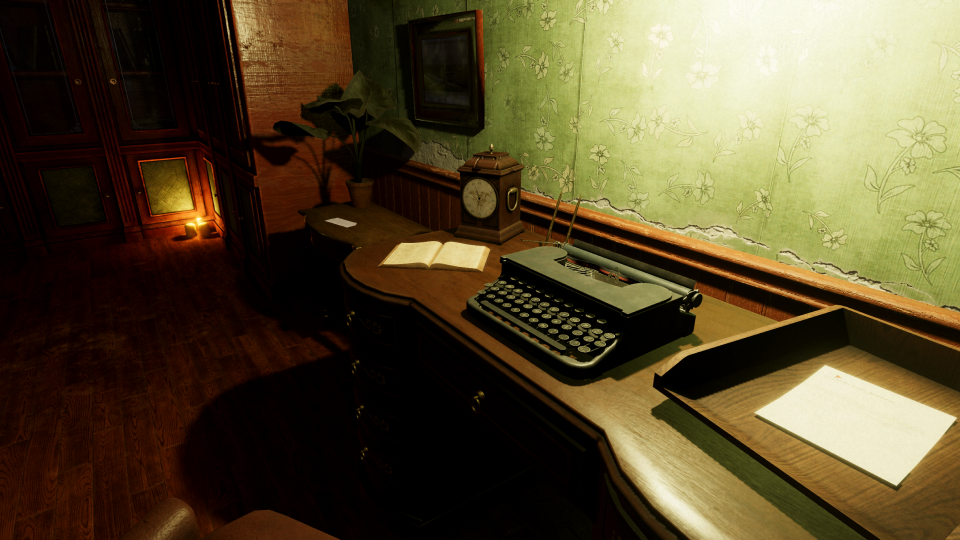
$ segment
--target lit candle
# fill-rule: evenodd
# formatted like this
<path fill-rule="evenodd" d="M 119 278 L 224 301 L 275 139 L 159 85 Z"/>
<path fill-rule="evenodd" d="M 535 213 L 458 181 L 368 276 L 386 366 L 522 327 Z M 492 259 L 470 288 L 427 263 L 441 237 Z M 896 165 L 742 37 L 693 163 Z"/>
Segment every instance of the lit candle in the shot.
<path fill-rule="evenodd" d="M 197 227 L 195 223 L 191 222 L 187 222 L 184 226 L 185 226 L 185 234 L 188 239 L 197 236 Z"/>
<path fill-rule="evenodd" d="M 202 238 L 210 238 L 214 231 L 214 225 L 210 222 L 199 222 L 198 220 L 198 225 L 197 229 L 199 234 Z"/>

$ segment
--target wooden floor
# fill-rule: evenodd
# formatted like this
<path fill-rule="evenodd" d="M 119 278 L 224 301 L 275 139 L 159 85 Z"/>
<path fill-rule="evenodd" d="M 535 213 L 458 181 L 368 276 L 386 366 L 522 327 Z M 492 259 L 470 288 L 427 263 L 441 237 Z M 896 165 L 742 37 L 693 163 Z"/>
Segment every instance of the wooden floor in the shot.
<path fill-rule="evenodd" d="M 317 264 L 298 299 L 281 302 L 265 300 L 219 240 L 161 238 L 62 255 L 0 263 L 0 540 L 87 539 L 116 540 L 158 501 L 173 495 L 192 505 L 204 534 L 255 509 L 273 509 L 343 539 L 398 538 L 386 515 L 367 499 L 358 477 L 348 366 L 340 296 L 334 266 Z M 436 533 L 441 538 L 588 538 L 592 523 L 550 487 L 532 475 L 475 510 L 459 516 Z"/>

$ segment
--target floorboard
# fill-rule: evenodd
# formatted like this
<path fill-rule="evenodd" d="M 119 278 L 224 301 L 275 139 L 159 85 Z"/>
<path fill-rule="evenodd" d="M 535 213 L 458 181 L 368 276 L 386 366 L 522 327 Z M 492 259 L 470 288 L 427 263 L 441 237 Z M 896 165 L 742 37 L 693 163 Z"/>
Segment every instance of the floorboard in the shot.
<path fill-rule="evenodd" d="M 218 242 L 180 242 L 161 237 L 132 244 L 111 245 L 69 254 L 0 263 L 0 540 L 116 540 L 164 497 L 179 497 L 193 507 L 203 534 L 256 509 L 274 509 L 344 540 L 401 538 L 387 515 L 368 498 L 360 482 L 342 301 L 335 266 L 320 262 L 310 281 L 298 285 L 298 297 L 273 301 L 261 294 L 234 256 Z M 590 522 L 545 483 L 533 476 L 507 496 L 434 531 L 435 537 L 455 540 L 515 538 L 588 538 Z"/>

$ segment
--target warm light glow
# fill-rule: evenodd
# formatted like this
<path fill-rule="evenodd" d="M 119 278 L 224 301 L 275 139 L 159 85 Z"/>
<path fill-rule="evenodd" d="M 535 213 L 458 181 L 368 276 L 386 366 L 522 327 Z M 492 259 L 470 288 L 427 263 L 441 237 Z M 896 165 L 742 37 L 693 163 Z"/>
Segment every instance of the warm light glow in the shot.
<path fill-rule="evenodd" d="M 199 217 L 197 217 L 196 220 L 198 227 L 201 223 L 201 218 Z"/>

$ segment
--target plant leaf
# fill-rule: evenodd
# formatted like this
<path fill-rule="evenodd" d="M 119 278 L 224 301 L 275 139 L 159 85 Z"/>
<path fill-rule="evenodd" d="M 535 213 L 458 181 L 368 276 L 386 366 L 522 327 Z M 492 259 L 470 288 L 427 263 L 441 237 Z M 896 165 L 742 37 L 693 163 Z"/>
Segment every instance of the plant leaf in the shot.
<path fill-rule="evenodd" d="M 566 47 L 564 43 L 562 41 L 558 41 L 556 44 L 557 47 L 560 48 L 564 48 Z"/>
<path fill-rule="evenodd" d="M 823 211 L 817 211 L 813 214 L 817 217 L 822 218 L 826 218 L 830 216 L 829 214 Z"/>
<path fill-rule="evenodd" d="M 778 154 L 777 159 L 778 163 L 782 165 L 786 165 L 788 163 L 787 162 L 783 148 L 778 146 Z"/>
<path fill-rule="evenodd" d="M 544 97 L 538 107 L 538 109 L 542 109 L 547 102 L 549 97 L 549 93 L 547 90 Z"/>
<path fill-rule="evenodd" d="M 938 73 L 941 73 L 946 66 L 949 58 L 947 49 L 945 45 L 940 45 L 941 51 L 939 61 L 939 66 Z"/>
<path fill-rule="evenodd" d="M 380 118 L 384 112 L 396 107 L 391 91 L 383 87 L 371 79 L 364 76 L 359 70 L 347 86 L 341 98 L 342 103 L 341 110 L 348 112 L 359 119 L 366 114 L 373 120 Z M 362 101 L 359 106 L 351 103 L 355 98 Z"/>
<path fill-rule="evenodd" d="M 616 133 L 616 131 L 612 124 L 613 123 L 608 120 L 604 119 L 605 120 L 602 120 L 614 134 Z"/>
<path fill-rule="evenodd" d="M 600 75 L 601 75 L 606 72 L 611 70 L 612 68 L 610 67 L 606 67 L 608 68 L 604 68 L 601 72 L 600 70 Z"/>
<path fill-rule="evenodd" d="M 643 76 L 648 77 L 649 75 L 648 69 L 645 63 L 643 62 L 641 63 L 642 67 L 642 72 Z"/>
<path fill-rule="evenodd" d="M 689 147 L 692 143 L 692 137 L 688 137 L 678 143 L 677 143 L 676 147 Z"/>
<path fill-rule="evenodd" d="M 735 151 L 729 150 L 723 150 L 719 152 L 718 152 L 715 157 L 719 157 L 727 155 L 735 154 Z"/>
<path fill-rule="evenodd" d="M 326 129 L 312 126 L 285 121 L 279 121 L 274 124 L 273 128 L 276 132 L 284 135 L 297 137 L 304 136 L 309 136 L 321 139 L 326 139 L 330 133 Z"/>
<path fill-rule="evenodd" d="M 676 174 L 668 178 L 668 187 L 672 186 L 677 179 L 679 175 L 679 173 Z"/>
<path fill-rule="evenodd" d="M 700 132 L 698 129 L 689 117 L 687 117 L 687 121 L 688 125 L 692 131 L 696 134 L 700 134 Z"/>
<path fill-rule="evenodd" d="M 525 53 L 531 49 L 533 47 L 530 45 L 526 45 L 522 50 L 521 54 Z"/>
<path fill-rule="evenodd" d="M 419 132 L 409 119 L 405 118 L 381 118 L 369 124 L 372 127 L 380 127 L 390 132 L 398 138 L 415 152 L 419 150 L 421 143 L 421 137 Z"/>
<path fill-rule="evenodd" d="M 615 108 L 610 110 L 610 117 L 613 117 L 617 115 L 621 109 L 622 108 Z"/>
<path fill-rule="evenodd" d="M 642 176 L 642 174 L 636 165 L 630 167 L 630 171 L 631 171 L 638 175 L 638 176 Z"/>
<path fill-rule="evenodd" d="M 945 168 L 934 172 L 933 174 L 937 174 L 945 172 L 952 174 L 960 180 L 960 165 L 955 167 Z"/>
<path fill-rule="evenodd" d="M 789 171 L 792 172 L 803 165 L 804 164 L 808 161 L 812 159 L 812 157 L 805 157 L 798 160 L 792 165 L 790 166 Z"/>
<path fill-rule="evenodd" d="M 593 188 L 597 188 L 599 187 L 597 183 L 593 177 L 589 177 L 590 181 Z"/>
<path fill-rule="evenodd" d="M 926 270 L 926 274 L 931 274 L 934 270 L 938 268 L 941 263 L 946 259 L 944 258 L 940 258 L 935 260 L 930 263 Z"/>
<path fill-rule="evenodd" d="M 869 191 L 878 192 L 879 190 L 879 186 L 876 178 L 876 174 L 872 167 L 868 165 L 866 173 L 864 179 L 864 185 Z"/>
<path fill-rule="evenodd" d="M 729 15 L 731 19 L 738 19 L 743 17 L 743 13 L 740 9 L 739 5 L 737 4 L 736 0 L 728 0 L 729 10 Z"/>
<path fill-rule="evenodd" d="M 661 67 L 653 74 L 652 78 L 654 79 L 658 77 L 661 72 L 663 68 Z"/>
<path fill-rule="evenodd" d="M 722 138 L 722 130 L 719 130 L 717 136 L 714 141 L 714 145 L 719 151 Z"/>
<path fill-rule="evenodd" d="M 544 165 L 546 165 L 550 163 L 555 159 L 551 157 L 548 157 L 544 159 L 543 164 Z"/>
<path fill-rule="evenodd" d="M 743 210 L 743 203 L 741 200 L 738 205 L 736 210 L 738 214 L 741 214 Z"/>
<path fill-rule="evenodd" d="M 549 101 L 555 114 L 559 114 L 558 111 L 557 101 L 555 98 L 551 98 Z"/>
<path fill-rule="evenodd" d="M 739 219 L 748 220 L 753 219 L 753 217 L 749 215 L 744 215 L 737 218 Z"/>
<path fill-rule="evenodd" d="M 665 193 L 677 202 L 681 202 L 679 197 L 673 192 L 672 191 L 668 191 Z"/>
<path fill-rule="evenodd" d="M 914 187 L 913 185 L 903 185 L 892 188 L 881 195 L 880 200 L 881 204 L 884 201 L 901 194 L 910 189 Z"/>
<path fill-rule="evenodd" d="M 905 266 L 910 270 L 915 271 L 920 269 L 916 262 L 909 256 L 903 253 L 901 253 Z"/>
<path fill-rule="evenodd" d="M 585 20 L 581 17 L 575 17 L 572 21 L 578 22 L 582 24 L 585 24 Z"/>
<path fill-rule="evenodd" d="M 575 12 L 579 12 L 584 3 L 584 0 L 578 0 L 578 1 L 575 6 Z"/>
<path fill-rule="evenodd" d="M 809 53 L 809 51 L 807 47 L 803 47 L 800 52 L 798 57 L 797 64 L 798 65 L 799 65 L 808 57 Z"/>
<path fill-rule="evenodd" d="M 808 218 L 809 228 L 812 229 L 813 229 L 814 225 L 813 216 L 808 214 Z"/>
<path fill-rule="evenodd" d="M 708 24 L 713 31 L 716 35 L 721 36 L 722 34 L 720 28 L 719 22 L 714 19 L 709 21 L 708 20 Z"/>

